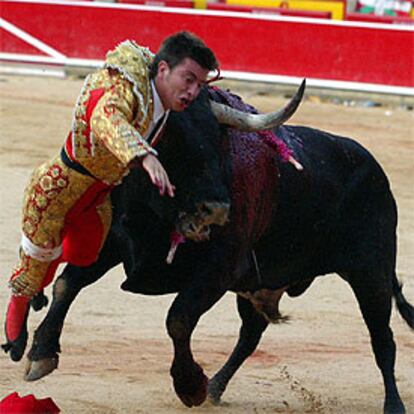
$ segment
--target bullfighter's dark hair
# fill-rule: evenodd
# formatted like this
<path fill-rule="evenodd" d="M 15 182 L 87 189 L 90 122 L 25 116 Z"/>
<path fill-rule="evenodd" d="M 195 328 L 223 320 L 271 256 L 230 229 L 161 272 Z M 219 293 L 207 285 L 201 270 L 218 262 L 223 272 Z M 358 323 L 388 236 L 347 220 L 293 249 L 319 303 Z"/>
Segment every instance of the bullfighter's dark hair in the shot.
<path fill-rule="evenodd" d="M 218 62 L 212 50 L 198 37 L 190 32 L 183 31 L 174 34 L 166 38 L 161 45 L 159 50 L 155 56 L 150 69 L 150 76 L 153 80 L 157 74 L 159 62 L 163 60 L 166 61 L 171 69 L 178 65 L 180 63 L 186 58 L 190 58 L 197 62 L 202 68 L 212 71 L 218 68 Z"/>

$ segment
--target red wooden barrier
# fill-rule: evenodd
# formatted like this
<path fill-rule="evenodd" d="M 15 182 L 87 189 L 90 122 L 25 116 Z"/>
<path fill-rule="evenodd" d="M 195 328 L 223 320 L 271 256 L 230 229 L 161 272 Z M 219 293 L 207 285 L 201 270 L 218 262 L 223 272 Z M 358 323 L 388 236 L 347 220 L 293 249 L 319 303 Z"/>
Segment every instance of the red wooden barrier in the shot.
<path fill-rule="evenodd" d="M 187 9 L 177 9 L 91 2 L 40 2 L 24 0 L 2 0 L 1 7 L 0 58 L 9 60 L 22 54 L 51 57 L 57 61 L 80 59 L 86 64 L 88 59 L 102 60 L 106 52 L 125 39 L 134 39 L 156 51 L 163 38 L 175 31 L 188 30 L 200 35 L 216 53 L 222 70 L 240 74 L 240 78 L 271 79 L 276 75 L 295 79 L 305 77 L 319 83 L 331 81 L 373 85 L 380 87 L 414 87 L 414 63 L 413 57 L 414 28 L 394 25 L 359 23 L 267 15 Z"/>

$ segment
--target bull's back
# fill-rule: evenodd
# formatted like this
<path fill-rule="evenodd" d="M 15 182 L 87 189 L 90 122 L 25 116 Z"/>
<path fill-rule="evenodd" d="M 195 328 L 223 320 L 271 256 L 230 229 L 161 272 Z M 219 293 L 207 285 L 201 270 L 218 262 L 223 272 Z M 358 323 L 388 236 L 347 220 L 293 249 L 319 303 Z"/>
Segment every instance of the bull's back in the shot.
<path fill-rule="evenodd" d="M 396 208 L 387 177 L 378 163 L 370 153 L 354 140 L 333 135 L 328 133 L 305 127 L 283 126 L 277 131 L 277 135 L 287 143 L 304 167 L 302 172 L 296 170 L 291 164 L 281 163 L 277 192 L 277 204 L 274 209 L 271 222 L 262 238 L 257 241 L 257 248 L 264 266 L 275 271 L 288 278 L 305 271 L 313 275 L 340 271 L 351 266 L 366 267 L 379 260 L 389 260 L 395 258 L 395 230 L 397 217 Z"/>

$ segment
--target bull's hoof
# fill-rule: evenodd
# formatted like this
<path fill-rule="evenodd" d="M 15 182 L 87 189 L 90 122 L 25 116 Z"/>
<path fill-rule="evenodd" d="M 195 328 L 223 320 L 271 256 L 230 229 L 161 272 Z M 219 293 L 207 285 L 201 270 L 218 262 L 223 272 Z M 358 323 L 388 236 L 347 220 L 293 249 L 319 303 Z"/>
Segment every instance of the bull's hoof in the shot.
<path fill-rule="evenodd" d="M 185 405 L 190 408 L 194 406 L 199 406 L 206 400 L 207 396 L 207 392 L 208 378 L 203 374 L 202 373 L 203 377 L 202 382 L 198 388 L 195 392 L 191 394 L 179 393 L 177 391 L 177 394 L 180 399 L 183 403 Z"/>
<path fill-rule="evenodd" d="M 221 397 L 213 394 L 209 392 L 208 391 L 207 399 L 211 404 L 215 406 L 219 406 L 221 402 Z"/>
<path fill-rule="evenodd" d="M 57 355 L 51 358 L 46 358 L 36 361 L 32 361 L 28 359 L 25 371 L 24 380 L 29 382 L 38 380 L 54 371 L 58 367 L 58 363 L 59 359 Z"/>
<path fill-rule="evenodd" d="M 215 380 L 214 376 L 209 382 L 208 385 L 208 397 L 207 397 L 210 402 L 211 403 L 216 406 L 220 405 L 221 401 L 221 397 L 225 389 L 225 386 L 221 385 L 219 381 Z"/>
<path fill-rule="evenodd" d="M 7 354 L 8 352 L 12 361 L 16 362 L 20 361 L 23 355 L 26 348 L 28 336 L 28 331 L 27 333 L 26 325 L 24 325 L 17 339 L 13 341 L 8 340 L 7 343 L 1 345 L 2 348 Z"/>
<path fill-rule="evenodd" d="M 194 406 L 199 406 L 206 400 L 207 396 L 208 378 L 203 372 L 202 368 L 196 363 L 192 368 L 191 375 L 188 371 L 184 371 L 185 375 L 180 375 L 179 370 L 174 367 L 171 371 L 174 381 L 174 387 L 177 395 L 183 403 L 185 405 L 190 408 Z"/>

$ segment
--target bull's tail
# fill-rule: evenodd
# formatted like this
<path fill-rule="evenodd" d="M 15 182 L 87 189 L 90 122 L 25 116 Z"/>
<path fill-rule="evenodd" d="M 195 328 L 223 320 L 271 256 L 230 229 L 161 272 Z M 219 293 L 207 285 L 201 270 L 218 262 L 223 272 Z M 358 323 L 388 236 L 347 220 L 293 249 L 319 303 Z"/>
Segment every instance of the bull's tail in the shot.
<path fill-rule="evenodd" d="M 414 328 L 414 308 L 405 298 L 402 292 L 402 283 L 399 282 L 395 273 L 394 272 L 393 279 L 393 294 L 396 301 L 396 304 L 399 312 L 402 317 L 413 330 Z"/>

